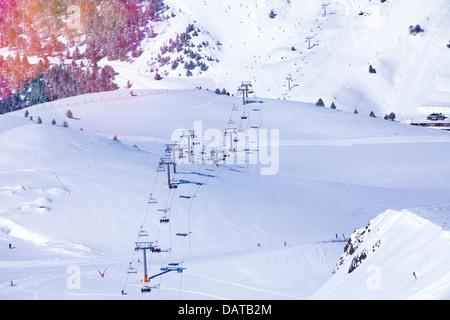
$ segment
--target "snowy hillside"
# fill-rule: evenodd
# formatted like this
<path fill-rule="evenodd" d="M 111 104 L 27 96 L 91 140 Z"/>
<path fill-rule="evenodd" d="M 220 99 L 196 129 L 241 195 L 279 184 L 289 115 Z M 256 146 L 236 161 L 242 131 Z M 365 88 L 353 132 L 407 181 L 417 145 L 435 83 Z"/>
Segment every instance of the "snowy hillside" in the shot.
<path fill-rule="evenodd" d="M 449 86 L 450 50 L 446 46 L 450 40 L 449 5 L 443 0 L 428 2 L 418 0 L 410 1 L 393 1 L 341 0 L 328 3 L 324 12 L 323 1 L 225 1 L 219 0 L 207 1 L 199 0 L 191 1 L 165 0 L 173 17 L 160 23 L 155 29 L 160 32 L 155 39 L 149 39 L 144 46 L 144 52 L 131 67 L 133 76 L 129 76 L 129 66 L 113 65 L 122 74 L 118 76 L 123 86 L 129 78 L 133 79 L 137 88 L 147 88 L 148 82 L 152 82 L 152 86 L 178 88 L 201 86 L 211 89 L 222 88 L 233 93 L 240 81 L 253 81 L 254 88 L 260 97 L 315 102 L 321 97 L 328 106 L 334 101 L 339 109 L 351 112 L 355 109 L 367 115 L 372 111 L 381 116 L 393 112 L 397 114 L 397 119 L 422 119 L 433 111 L 447 112 L 450 96 Z M 196 36 L 192 35 L 191 44 L 201 57 L 210 57 L 214 61 L 200 60 L 207 62 L 208 70 L 202 73 L 199 67 L 192 69 L 193 77 L 186 77 L 186 70 L 180 66 L 173 71 L 169 64 L 160 67 L 159 74 L 167 73 L 160 82 L 153 79 L 157 68 L 149 68 L 147 61 L 159 55 L 172 61 L 181 53 L 163 53 L 158 49 L 178 34 L 182 34 L 190 23 L 199 31 Z M 409 27 L 420 25 L 421 31 L 415 35 L 409 34 Z M 183 54 L 186 63 L 194 60 Z M 369 73 L 370 64 L 377 73 Z M 203 43 L 209 43 L 208 47 L 198 47 Z"/>
<path fill-rule="evenodd" d="M 29 108 L 29 118 L 24 118 L 23 110 L 1 116 L 0 123 L 0 297 L 4 299 L 283 299 L 332 298 L 450 298 L 448 278 L 449 214 L 450 210 L 448 157 L 450 140 L 448 132 L 413 127 L 400 123 L 318 107 L 312 104 L 256 98 L 244 107 L 240 98 L 199 90 L 191 90 L 108 101 L 106 93 L 99 102 L 98 94 L 65 99 L 58 104 Z M 169 189 L 167 172 L 156 171 L 167 144 L 178 138 L 183 129 L 196 129 L 196 137 L 209 146 L 212 137 L 233 126 L 242 130 L 235 156 L 246 158 L 245 162 L 180 163 L 172 177 L 179 188 Z M 144 270 L 143 251 L 135 251 L 136 241 L 152 241 L 162 252 L 147 253 L 148 277 L 172 267 L 174 271 L 155 278 L 148 284 L 155 287 L 148 293 L 141 293 Z M 371 232 L 333 275 L 350 235 L 370 222 Z M 349 275 L 349 264 L 362 250 L 370 248 L 380 239 L 380 246 Z M 263 149 L 262 139 L 266 133 L 270 142 L 269 151 Z M 69 107 L 75 118 L 67 119 L 65 115 Z M 269 168 L 273 174 L 263 175 L 261 170 Z M 126 273 L 129 267 L 136 268 L 137 273 Z M 160 223 L 162 217 L 169 218 L 169 223 Z M 150 193 L 157 203 L 149 203 Z M 148 236 L 137 236 L 142 229 Z M 69 128 L 60 127 L 65 120 Z"/>
<path fill-rule="evenodd" d="M 380 215 L 364 228 L 357 230 L 351 238 L 352 246 L 346 247 L 347 251 L 336 268 L 336 275 L 310 298 L 315 299 L 353 299 L 357 298 L 374 299 L 449 299 L 448 288 L 450 281 L 447 265 L 449 260 L 449 232 L 408 211 L 397 212 L 393 211 L 388 211 Z"/>

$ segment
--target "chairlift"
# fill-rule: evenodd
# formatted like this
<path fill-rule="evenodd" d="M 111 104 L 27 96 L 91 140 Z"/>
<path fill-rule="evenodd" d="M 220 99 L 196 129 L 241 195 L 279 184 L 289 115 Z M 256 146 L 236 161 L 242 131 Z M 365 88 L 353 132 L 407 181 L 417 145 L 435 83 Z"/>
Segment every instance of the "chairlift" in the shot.
<path fill-rule="evenodd" d="M 177 189 L 178 186 L 174 184 L 170 184 L 169 187 L 169 189 Z"/>
<path fill-rule="evenodd" d="M 165 170 L 163 162 L 160 162 L 159 165 L 156 170 L 158 172 L 164 172 Z"/>
<path fill-rule="evenodd" d="M 246 117 L 245 112 L 241 117 L 242 120 L 247 119 L 247 115 Z"/>
<path fill-rule="evenodd" d="M 168 216 L 164 216 L 160 218 L 160 223 L 169 223 L 170 221 L 169 217 Z"/>
<path fill-rule="evenodd" d="M 138 234 L 139 238 L 140 237 L 148 236 L 148 232 L 144 230 L 143 229 L 142 225 L 141 228 Z"/>
<path fill-rule="evenodd" d="M 142 287 L 141 290 L 142 293 L 150 293 L 151 291 L 151 287 L 146 285 Z"/>
<path fill-rule="evenodd" d="M 238 107 L 234 104 L 232 109 L 233 111 L 237 111 L 238 109 Z"/>
<path fill-rule="evenodd" d="M 150 193 L 150 197 L 148 201 L 148 204 L 155 204 L 157 203 L 157 199 L 155 198 L 153 198 L 152 193 Z"/>
<path fill-rule="evenodd" d="M 228 125 L 231 125 L 235 123 L 233 119 L 230 117 L 228 121 Z"/>
<path fill-rule="evenodd" d="M 137 268 L 133 268 L 132 266 L 132 262 L 129 263 L 129 268 L 127 269 L 127 273 L 130 274 L 137 274 Z"/>
<path fill-rule="evenodd" d="M 159 253 L 162 252 L 161 248 L 157 246 L 151 248 L 151 252 L 155 253 Z"/>

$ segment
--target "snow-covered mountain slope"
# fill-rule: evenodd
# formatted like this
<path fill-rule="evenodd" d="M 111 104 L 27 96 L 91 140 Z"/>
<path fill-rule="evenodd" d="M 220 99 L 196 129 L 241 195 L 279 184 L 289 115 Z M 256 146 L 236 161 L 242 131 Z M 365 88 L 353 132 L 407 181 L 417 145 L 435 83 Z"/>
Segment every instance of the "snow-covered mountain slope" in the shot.
<path fill-rule="evenodd" d="M 310 298 L 315 299 L 445 299 L 450 299 L 448 288 L 450 281 L 450 274 L 447 266 L 449 259 L 449 232 L 412 213 L 406 211 L 398 212 L 389 210 L 370 222 L 367 226 L 356 231 L 350 239 L 351 245 L 346 247 L 347 251 L 337 267 L 336 274 L 320 289 Z"/>
<path fill-rule="evenodd" d="M 35 121 L 23 118 L 23 110 L 0 117 L 0 296 L 4 299 L 292 299 L 321 298 L 378 298 L 386 292 L 393 298 L 448 298 L 447 264 L 439 262 L 448 258 L 437 251 L 448 246 L 450 177 L 448 167 L 450 136 L 448 132 L 414 127 L 399 123 L 318 107 L 308 103 L 259 99 L 242 107 L 240 98 L 195 90 L 108 101 L 83 103 L 95 99 L 90 95 L 66 99 L 57 104 L 28 108 Z M 181 129 L 196 129 L 196 135 L 207 145 L 215 132 L 221 135 L 231 124 L 242 129 L 242 141 L 248 141 L 237 149 L 236 156 L 247 156 L 247 162 L 179 164 L 174 178 L 178 181 L 178 189 L 168 189 L 167 173 L 155 171 L 167 144 L 180 135 Z M 336 274 L 332 275 L 350 235 L 371 221 L 372 231 L 358 250 L 363 250 L 381 238 L 381 246 L 347 277 L 349 258 Z M 149 276 L 159 273 L 161 267 L 176 266 L 186 268 L 182 273 L 171 272 L 153 280 L 151 285 L 159 287 L 143 295 L 140 290 L 144 272 L 142 251 L 135 251 L 135 241 L 157 241 L 162 253 L 148 253 Z M 373 294 L 362 289 L 359 282 L 374 275 L 365 269 L 372 264 L 381 270 L 381 290 Z M 266 128 L 269 140 L 280 149 L 273 149 L 263 158 L 263 144 L 255 145 L 265 133 Z M 161 224 L 162 210 L 168 208 L 169 224 Z M 261 175 L 261 170 L 270 166 L 275 170 L 273 175 Z M 438 286 L 440 293 L 433 297 L 428 291 Z M 75 119 L 66 119 L 65 114 L 70 107 Z M 141 226 L 150 236 L 137 237 Z M 157 204 L 148 204 L 150 193 L 158 200 Z M 127 274 L 130 261 L 137 274 Z M 345 291 L 353 286 L 358 296 Z M 412 283 L 412 272 L 416 272 L 418 279 Z M 59 126 L 64 121 L 68 122 L 69 128 Z M 44 123 L 34 123 L 39 116 Z M 274 140 L 279 131 L 279 144 Z M 129 294 L 121 297 L 121 289 Z"/>
<path fill-rule="evenodd" d="M 210 89 L 223 88 L 233 93 L 241 81 L 251 81 L 258 96 L 262 97 L 314 102 L 322 98 L 328 106 L 334 101 L 338 108 L 350 112 L 357 108 L 360 113 L 368 114 L 372 111 L 381 116 L 393 112 L 397 114 L 397 119 L 422 119 L 433 111 L 447 112 L 449 104 L 450 50 L 446 46 L 450 38 L 450 27 L 448 19 L 450 8 L 446 0 L 427 2 L 418 0 L 389 1 L 341 0 L 328 3 L 324 17 L 323 1 L 312 0 L 302 1 L 247 1 L 197 0 L 191 1 L 165 0 L 173 17 L 155 26 L 159 36 L 144 43 L 144 53 L 131 65 L 114 65 L 122 86 L 130 79 L 135 82 L 135 88 L 147 88 L 149 82 L 158 87 L 181 88 L 199 86 Z M 202 73 L 197 66 L 192 72 L 194 77 L 186 77 L 186 70 L 180 66 L 175 70 L 171 70 L 170 63 L 160 67 L 159 74 L 168 73 L 160 82 L 153 79 L 157 68 L 149 68 L 148 60 L 153 66 L 157 55 L 174 60 L 180 53 L 161 53 L 159 48 L 185 30 L 190 23 L 200 30 L 197 36 L 192 36 L 192 47 L 203 57 L 211 57 L 214 61 L 208 63 L 208 71 Z M 420 25 L 422 31 L 415 35 L 408 33 L 410 26 Z M 197 45 L 207 42 L 209 46 L 198 50 Z M 373 66 L 377 73 L 369 73 L 369 65 Z M 184 55 L 186 62 L 194 60 Z M 293 78 L 289 85 L 288 77 Z"/>

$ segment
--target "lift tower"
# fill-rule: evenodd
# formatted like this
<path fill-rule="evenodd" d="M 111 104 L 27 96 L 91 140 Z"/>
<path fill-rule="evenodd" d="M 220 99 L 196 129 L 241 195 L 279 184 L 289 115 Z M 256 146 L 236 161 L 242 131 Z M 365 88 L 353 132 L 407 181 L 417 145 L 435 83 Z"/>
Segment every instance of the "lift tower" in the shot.
<path fill-rule="evenodd" d="M 166 144 L 166 148 L 164 156 L 164 159 L 172 158 L 173 171 L 175 175 L 176 173 L 176 168 L 178 155 L 175 153 L 180 149 L 178 144 L 174 143 L 176 144 Z"/>
<path fill-rule="evenodd" d="M 244 106 L 247 102 L 248 104 L 248 95 L 249 93 L 253 93 L 252 88 L 251 90 L 252 86 L 251 81 L 242 81 L 242 83 L 240 87 L 238 88 L 238 92 L 242 92 L 243 98 L 243 104 Z"/>
<path fill-rule="evenodd" d="M 324 11 L 323 17 L 324 15 L 324 18 L 327 14 L 326 11 L 326 7 L 331 4 L 329 3 L 324 3 L 323 2 L 322 7 Z"/>
<path fill-rule="evenodd" d="M 161 158 L 161 162 L 159 163 L 163 166 L 166 165 L 167 167 L 167 173 L 169 189 L 177 188 L 177 186 L 173 183 L 172 182 L 170 174 L 171 174 L 170 166 L 173 165 L 175 165 L 172 159 L 172 157 L 163 157 L 165 158 Z"/>
<path fill-rule="evenodd" d="M 144 262 L 143 260 L 144 266 L 144 285 L 141 289 L 142 292 L 149 292 L 151 291 L 150 287 L 148 287 L 147 283 L 149 279 L 148 280 L 147 265 L 147 250 L 148 250 L 152 251 L 153 247 L 153 242 L 136 242 L 136 246 L 135 251 L 143 251 L 143 256 Z"/>

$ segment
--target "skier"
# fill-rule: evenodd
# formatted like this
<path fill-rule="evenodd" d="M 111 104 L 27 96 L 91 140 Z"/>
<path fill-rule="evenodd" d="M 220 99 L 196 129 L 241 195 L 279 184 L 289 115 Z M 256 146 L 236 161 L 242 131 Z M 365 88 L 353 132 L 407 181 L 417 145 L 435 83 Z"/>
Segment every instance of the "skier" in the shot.
<path fill-rule="evenodd" d="M 99 269 L 98 272 L 102 278 L 104 278 L 106 270 L 108 269 L 106 268 L 102 274 Z"/>
<path fill-rule="evenodd" d="M 287 244 L 285 240 L 284 243 L 285 248 Z"/>

